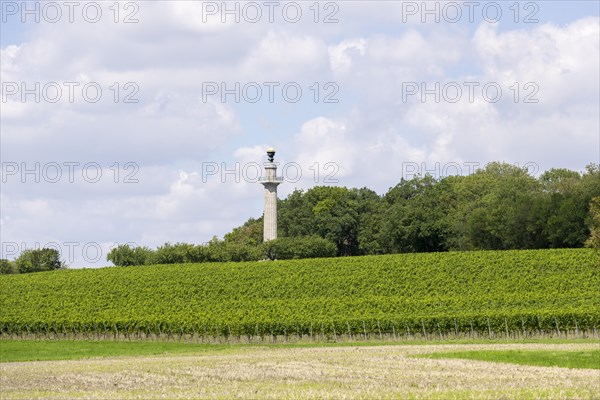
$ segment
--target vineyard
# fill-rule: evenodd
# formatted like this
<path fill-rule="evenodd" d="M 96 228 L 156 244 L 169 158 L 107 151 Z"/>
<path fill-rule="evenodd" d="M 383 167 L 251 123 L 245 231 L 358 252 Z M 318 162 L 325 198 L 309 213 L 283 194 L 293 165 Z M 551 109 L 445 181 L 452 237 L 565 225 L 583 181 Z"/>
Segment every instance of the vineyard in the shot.
<path fill-rule="evenodd" d="M 185 264 L 56 271 L 30 274 L 0 276 L 0 337 L 79 335 L 84 337 L 175 338 L 207 338 L 310 337 L 335 338 L 339 335 L 362 338 L 386 335 L 419 335 L 425 338 L 435 335 L 479 335 L 484 336 L 576 332 L 582 334 L 596 334 L 600 324 L 600 257 L 597 251 L 589 249 L 489 251 L 409 254 L 265 262 Z"/>

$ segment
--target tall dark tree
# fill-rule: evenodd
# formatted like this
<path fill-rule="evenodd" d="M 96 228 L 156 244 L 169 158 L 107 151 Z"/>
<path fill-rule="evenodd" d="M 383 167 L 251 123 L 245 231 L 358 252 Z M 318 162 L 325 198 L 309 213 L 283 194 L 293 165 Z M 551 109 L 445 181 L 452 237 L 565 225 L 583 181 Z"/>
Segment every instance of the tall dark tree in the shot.
<path fill-rule="evenodd" d="M 585 245 L 592 248 L 600 249 L 600 196 L 594 197 L 590 203 L 591 222 L 589 227 L 590 229 L 590 237 L 586 240 Z"/>
<path fill-rule="evenodd" d="M 593 197 L 600 196 L 600 171 L 597 165 L 591 164 L 586 167 L 586 171 L 583 175 L 573 171 L 562 169 L 551 169 L 540 176 L 540 181 L 547 196 L 548 210 L 545 233 L 550 247 L 582 247 L 589 236 L 590 211 L 589 206 Z"/>
<path fill-rule="evenodd" d="M 445 237 L 449 229 L 444 217 L 451 203 L 448 203 L 448 196 L 444 193 L 447 185 L 440 184 L 430 174 L 423 177 L 416 177 L 410 180 L 403 180 L 385 195 L 385 201 L 388 205 L 385 213 L 387 217 L 383 223 L 383 239 L 386 252 L 432 252 L 446 250 Z"/>
<path fill-rule="evenodd" d="M 321 186 L 312 188 L 305 193 L 299 190 L 295 191 L 286 199 L 280 202 L 279 225 L 281 236 L 292 237 L 298 237 L 316 235 L 335 243 L 338 249 L 338 255 L 356 255 L 360 253 L 358 237 L 359 233 L 360 201 L 359 190 L 355 189 L 351 190 L 344 187 L 336 187 Z"/>
<path fill-rule="evenodd" d="M 477 171 L 471 175 L 462 177 L 454 182 L 454 190 L 456 197 L 456 208 L 452 214 L 453 236 L 448 239 L 450 249 L 460 250 L 483 249 L 501 249 L 524 248 L 532 247 L 531 243 L 535 241 L 536 232 L 529 229 L 537 214 L 530 206 L 538 189 L 538 185 L 535 179 L 529 175 L 526 169 L 517 167 L 506 163 L 490 163 L 483 169 Z"/>

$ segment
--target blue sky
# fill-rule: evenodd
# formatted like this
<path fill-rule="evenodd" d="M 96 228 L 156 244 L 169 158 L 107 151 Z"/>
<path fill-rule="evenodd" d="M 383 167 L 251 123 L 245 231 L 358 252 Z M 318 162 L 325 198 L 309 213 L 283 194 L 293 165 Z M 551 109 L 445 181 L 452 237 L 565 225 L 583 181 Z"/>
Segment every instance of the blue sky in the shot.
<path fill-rule="evenodd" d="M 27 3 L 32 13 L 23 13 L 22 2 L 1 1 L 0 78 L 2 89 L 0 133 L 2 181 L 0 220 L 2 257 L 11 258 L 20 250 L 48 244 L 58 248 L 72 267 L 106 265 L 105 256 L 112 245 L 128 242 L 153 247 L 168 242 L 202 243 L 262 214 L 262 190 L 250 175 L 265 160 L 264 149 L 274 145 L 286 182 L 280 186 L 280 198 L 295 189 L 325 184 L 371 188 L 380 193 L 416 172 L 438 175 L 468 172 L 491 161 L 504 161 L 528 167 L 536 174 L 556 166 L 582 171 L 587 163 L 600 162 L 599 91 L 599 2 L 591 1 L 426 2 L 430 14 L 425 13 L 422 2 L 274 2 L 273 22 L 268 22 L 269 7 L 263 2 L 227 2 L 229 8 L 240 7 L 239 22 L 221 8 L 222 2 L 141 2 L 77 2 L 70 22 L 66 2 Z M 222 99 L 220 89 L 235 89 L 238 83 L 240 102 L 235 102 L 233 92 Z M 292 101 L 298 87 L 302 92 L 297 102 Z M 263 95 L 254 103 L 257 87 Z"/>
<path fill-rule="evenodd" d="M 502 5 L 503 13 L 509 14 L 500 20 L 502 29 L 527 28 L 524 22 L 515 23 L 515 17 L 519 22 L 528 19 L 538 19 L 543 23 L 549 22 L 555 24 L 562 25 L 583 17 L 598 15 L 600 4 L 593 0 L 587 0 L 561 1 L 557 0 L 537 1 L 520 1 L 518 18 L 515 14 L 515 0 L 495 2 Z M 4 47 L 11 44 L 20 44 L 27 40 L 27 33 L 34 23 L 34 15 L 24 15 L 19 2 L 2 0 L 3 8 L 2 30 L 0 37 L 0 46 Z M 374 20 L 370 29 L 390 33 L 397 31 L 397 23 L 393 22 L 383 26 Z M 460 18 L 458 23 L 475 26 L 483 19 L 481 13 L 475 13 L 474 22 L 470 23 L 468 18 Z M 362 6 L 372 8 L 383 2 L 373 1 L 369 2 L 353 1 L 355 3 L 362 3 Z M 445 16 L 452 18 L 454 14 L 450 15 L 450 9 L 444 15 L 442 10 L 443 2 L 438 2 L 440 6 L 439 19 L 443 20 Z M 10 8 L 6 10 L 8 3 L 19 5 L 17 13 L 13 14 Z M 422 16 L 422 10 L 418 10 L 416 17 L 411 14 L 410 18 L 417 18 Z M 426 15 L 425 18 L 430 19 L 435 18 L 435 15 Z M 529 3 L 537 4 L 537 7 L 525 6 Z M 60 10 L 67 12 L 68 8 L 64 5 Z M 461 10 L 468 12 L 468 7 L 462 7 Z M 472 6 L 477 12 L 479 7 Z M 40 10 L 40 19 L 44 19 Z M 466 2 L 455 2 L 463 5 Z M 323 13 L 332 12 L 329 9 Z M 42 3 L 40 2 L 28 2 L 32 3 Z M 24 24 L 21 19 L 26 20 Z M 342 5 L 343 2 L 336 2 Z M 483 4 L 487 2 L 477 2 Z M 142 4 L 144 2 L 136 2 Z"/>

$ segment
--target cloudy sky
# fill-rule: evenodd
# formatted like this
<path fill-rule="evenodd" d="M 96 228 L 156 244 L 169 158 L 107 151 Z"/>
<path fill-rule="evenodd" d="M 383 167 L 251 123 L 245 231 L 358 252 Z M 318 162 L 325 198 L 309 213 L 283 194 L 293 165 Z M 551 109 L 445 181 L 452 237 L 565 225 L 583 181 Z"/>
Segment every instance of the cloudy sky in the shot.
<path fill-rule="evenodd" d="M 115 244 L 128 242 L 152 247 L 169 242 L 202 243 L 262 214 L 262 187 L 256 181 L 268 146 L 275 147 L 285 183 L 280 186 L 281 199 L 296 188 L 329 185 L 371 188 L 382 194 L 404 178 L 427 172 L 437 176 L 469 172 L 491 161 L 504 161 L 528 167 L 534 175 L 556 166 L 580 171 L 600 158 L 599 93 L 599 3 L 595 1 L 476 2 L 396 1 L 202 2 L 198 1 L 42 2 L 1 1 L 1 141 L 2 178 L 0 226 L 3 258 L 13 259 L 23 248 L 57 247 L 70 267 L 106 266 L 106 251 Z"/>

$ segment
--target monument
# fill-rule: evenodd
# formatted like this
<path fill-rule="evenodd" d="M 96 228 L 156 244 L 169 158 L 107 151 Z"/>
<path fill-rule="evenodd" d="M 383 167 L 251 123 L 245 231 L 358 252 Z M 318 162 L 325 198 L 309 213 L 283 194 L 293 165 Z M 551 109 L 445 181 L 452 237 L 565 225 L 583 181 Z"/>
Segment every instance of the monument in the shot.
<path fill-rule="evenodd" d="M 277 237 L 277 186 L 283 182 L 283 178 L 276 175 L 277 170 L 277 166 L 274 161 L 275 149 L 269 148 L 267 151 L 268 162 L 264 163 L 265 175 L 260 178 L 260 182 L 264 187 L 264 203 L 263 222 L 264 226 L 263 233 L 263 240 L 264 242 L 278 238 Z"/>

